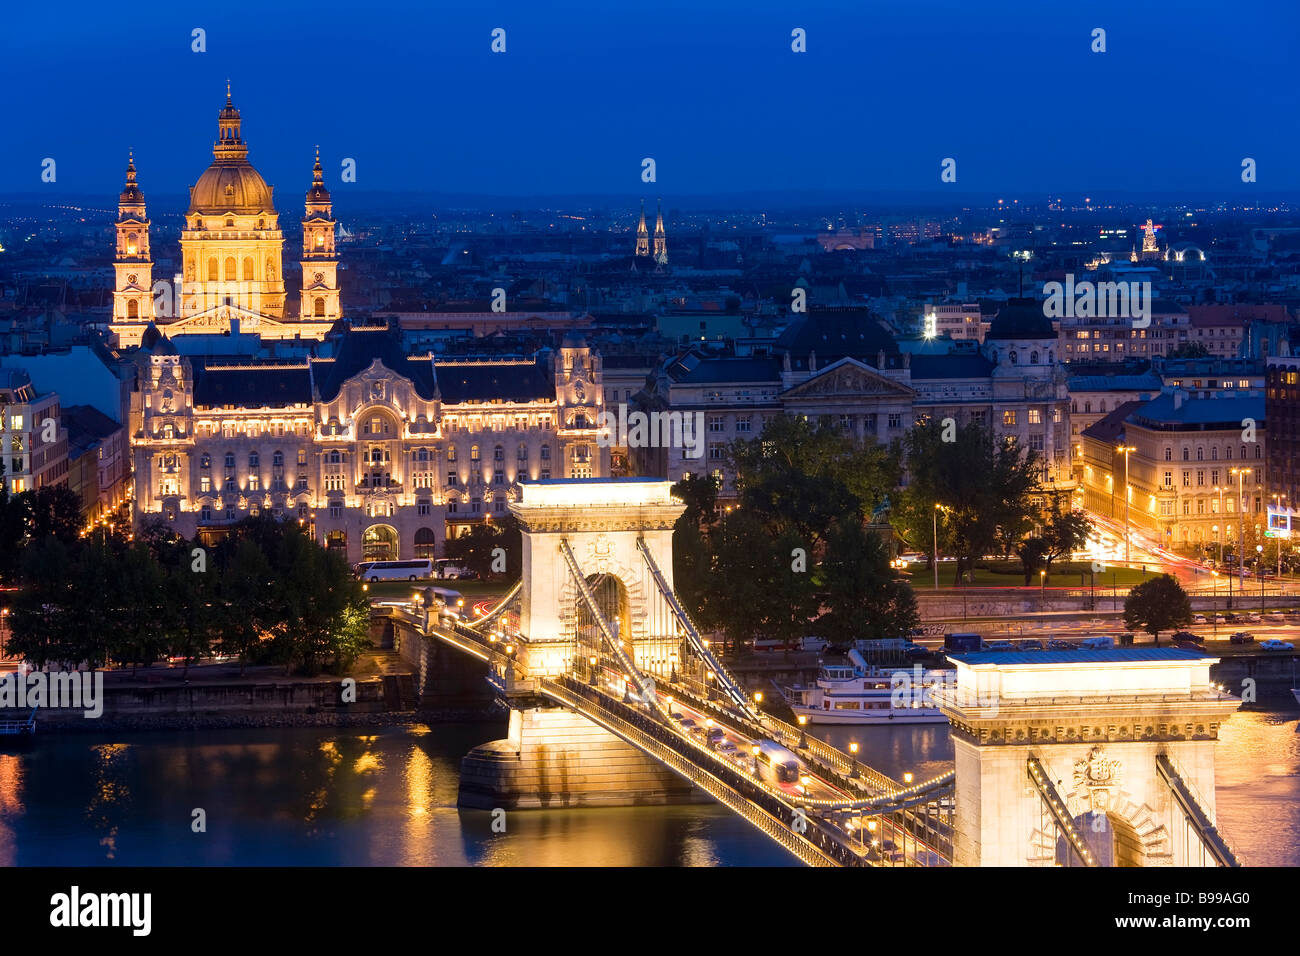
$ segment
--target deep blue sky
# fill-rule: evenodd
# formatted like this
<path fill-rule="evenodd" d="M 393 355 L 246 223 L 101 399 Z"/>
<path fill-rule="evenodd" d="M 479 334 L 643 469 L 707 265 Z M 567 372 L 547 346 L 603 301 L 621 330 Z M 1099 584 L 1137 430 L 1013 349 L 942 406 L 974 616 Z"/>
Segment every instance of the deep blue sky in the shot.
<path fill-rule="evenodd" d="M 120 187 L 127 148 L 133 145 L 146 194 L 183 192 L 207 165 L 228 75 L 254 163 L 275 187 L 281 212 L 297 204 L 309 179 L 313 144 L 319 143 L 332 190 L 425 189 L 454 193 L 537 194 L 582 192 L 676 196 L 737 190 L 938 190 L 940 159 L 955 156 L 962 192 L 1197 191 L 1241 194 L 1240 159 L 1259 161 L 1259 191 L 1300 189 L 1300 75 L 1288 56 L 1300 34 L 1300 2 L 1064 2 L 1056 0 L 750 0 L 581 0 L 577 2 L 231 2 L 195 4 L 138 0 L 131 3 L 14 3 L 6 6 L 0 45 L 5 131 L 0 157 L 0 192 L 39 192 L 41 158 L 57 159 L 59 192 L 113 195 Z M 649 155 L 658 161 L 658 185 L 642 186 L 639 161 Z M 808 53 L 791 53 L 790 30 L 798 25 L 808 32 Z M 356 186 L 338 182 L 344 156 L 358 160 Z M 508 53 L 490 53 L 490 30 L 507 29 Z M 1106 28 L 1108 53 L 1090 53 L 1090 31 Z M 207 30 L 207 53 L 190 53 L 190 30 Z"/>

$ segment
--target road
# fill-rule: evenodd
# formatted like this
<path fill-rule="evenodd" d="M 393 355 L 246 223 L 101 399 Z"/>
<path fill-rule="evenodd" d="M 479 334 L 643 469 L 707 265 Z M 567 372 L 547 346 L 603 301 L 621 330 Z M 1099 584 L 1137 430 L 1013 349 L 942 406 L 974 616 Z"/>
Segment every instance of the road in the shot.
<path fill-rule="evenodd" d="M 660 688 L 657 693 L 664 706 L 679 722 L 690 720 L 689 731 L 700 743 L 706 743 L 708 730 L 716 727 L 722 734 L 711 746 L 714 751 L 728 755 L 739 769 L 757 776 L 768 788 L 781 791 L 796 806 L 802 798 L 851 801 L 858 798 L 829 782 L 797 751 L 789 750 L 799 767 L 797 780 L 779 780 L 773 767 L 760 761 L 753 755 L 752 747 L 760 741 L 771 743 L 770 738 L 752 738 L 726 725 L 718 723 L 707 714 L 681 701 Z M 931 863 L 942 857 L 937 849 L 896 826 L 891 817 L 883 815 L 865 819 L 861 816 L 844 814 L 833 822 L 864 856 L 875 840 L 880 840 L 879 851 L 893 863 Z M 621 695 L 626 687 L 623 675 L 614 668 L 603 666 L 602 678 L 609 692 Z"/>

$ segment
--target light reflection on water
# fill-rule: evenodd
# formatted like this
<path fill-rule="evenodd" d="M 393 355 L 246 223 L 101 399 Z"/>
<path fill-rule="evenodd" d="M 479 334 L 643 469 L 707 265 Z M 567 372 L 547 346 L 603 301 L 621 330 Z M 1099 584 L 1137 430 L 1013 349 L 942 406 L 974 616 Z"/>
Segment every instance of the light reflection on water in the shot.
<path fill-rule="evenodd" d="M 473 745 L 503 735 L 498 724 L 458 724 L 357 731 L 309 728 L 135 734 L 119 739 L 44 736 L 28 753 L 0 754 L 0 865 L 474 865 L 501 866 L 791 865 L 793 860 L 731 813 L 711 805 L 516 812 L 507 815 L 507 833 L 493 833 L 490 812 L 456 810 L 459 760 Z M 1300 865 L 1300 740 L 1294 715 L 1242 712 L 1226 723 L 1216 752 L 1218 824 L 1249 865 Z M 953 749 L 946 725 L 817 727 L 819 735 L 842 747 L 857 740 L 862 761 L 899 779 L 908 770 L 922 780 L 951 768 Z M 191 831 L 192 811 L 206 811 L 207 832 Z"/>
<path fill-rule="evenodd" d="M 0 865 L 523 865 L 527 866 L 792 865 L 794 860 L 727 811 L 712 805 L 514 812 L 507 816 L 507 833 L 493 833 L 491 813 L 456 809 L 459 760 L 472 746 L 504 735 L 499 723 L 396 727 L 378 733 L 312 728 L 147 733 L 107 742 L 86 736 L 42 737 L 28 753 L 0 754 Z M 193 833 L 191 824 L 196 807 L 206 812 L 206 833 Z"/>

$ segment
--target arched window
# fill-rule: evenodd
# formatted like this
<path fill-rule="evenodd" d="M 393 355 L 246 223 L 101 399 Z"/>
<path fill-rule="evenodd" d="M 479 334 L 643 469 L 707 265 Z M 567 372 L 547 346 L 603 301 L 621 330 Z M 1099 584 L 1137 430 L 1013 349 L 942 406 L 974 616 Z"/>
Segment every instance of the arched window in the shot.
<path fill-rule="evenodd" d="M 273 454 L 273 467 L 283 467 L 284 461 L 284 456 L 282 452 L 277 450 Z"/>
<path fill-rule="evenodd" d="M 1255 449 L 1255 453 L 1254 457 L 1259 460 L 1262 456 L 1262 449 L 1260 445 L 1256 444 Z"/>
<path fill-rule="evenodd" d="M 237 279 L 236 266 L 236 259 L 232 256 L 225 259 L 224 276 L 226 281 L 234 281 Z"/>
<path fill-rule="evenodd" d="M 233 452 L 226 452 L 224 460 L 224 464 L 226 468 L 231 469 L 235 468 L 235 456 Z"/>
<path fill-rule="evenodd" d="M 447 463 L 453 463 L 457 461 L 456 448 L 453 444 L 447 447 Z"/>
<path fill-rule="evenodd" d="M 494 448 L 494 461 L 504 461 L 504 448 L 500 445 L 496 445 Z"/>
<path fill-rule="evenodd" d="M 1164 450 L 1164 458 L 1167 462 L 1172 460 L 1172 449 L 1167 446 Z"/>
<path fill-rule="evenodd" d="M 200 459 L 200 469 L 211 469 L 211 457 L 205 453 Z"/>
<path fill-rule="evenodd" d="M 209 281 L 218 281 L 220 277 L 218 267 L 218 261 L 216 257 L 210 257 L 208 261 L 207 277 Z"/>
<path fill-rule="evenodd" d="M 1240 446 L 1240 456 L 1243 460 L 1247 458 L 1246 446 L 1244 444 Z"/>
<path fill-rule="evenodd" d="M 265 280 L 268 281 L 274 281 L 276 278 L 274 260 L 269 256 L 266 261 Z"/>
<path fill-rule="evenodd" d="M 1196 461 L 1204 461 L 1204 450 L 1203 446 L 1198 446 L 1196 452 Z"/>
<path fill-rule="evenodd" d="M 127 315 L 129 319 L 139 319 L 139 306 L 137 301 L 133 299 L 127 303 Z"/>
<path fill-rule="evenodd" d="M 243 281 L 253 281 L 254 277 L 254 261 L 252 257 L 246 257 L 243 261 Z"/>
<path fill-rule="evenodd" d="M 1032 365 L 1037 365 L 1039 361 L 1039 353 L 1035 350 L 1031 352 L 1030 361 Z"/>
<path fill-rule="evenodd" d="M 517 452 L 517 461 L 522 462 L 527 462 L 528 458 L 527 448 L 526 445 L 521 443 L 518 447 Z"/>
<path fill-rule="evenodd" d="M 414 536 L 415 554 L 416 558 L 431 558 L 435 556 L 436 542 L 436 536 L 433 530 L 427 527 L 417 529 Z"/>
<path fill-rule="evenodd" d="M 328 462 L 332 464 L 340 464 L 342 461 L 341 453 L 337 450 L 333 450 L 329 453 Z"/>
<path fill-rule="evenodd" d="M 1018 360 L 1017 351 L 1013 349 L 1009 354 L 1009 360 L 1012 365 L 1018 364 Z"/>
<path fill-rule="evenodd" d="M 429 451 L 425 448 L 420 448 L 416 450 L 416 460 L 422 462 L 427 462 L 429 459 Z"/>
<path fill-rule="evenodd" d="M 317 297 L 314 301 L 314 313 L 315 317 L 325 317 L 325 301 L 323 297 Z"/>
<path fill-rule="evenodd" d="M 1185 447 L 1182 450 L 1182 460 L 1186 461 L 1190 460 L 1190 455 L 1189 448 Z"/>
<path fill-rule="evenodd" d="M 1098 411 L 1102 413 L 1106 412 L 1106 404 L 1104 399 L 1099 400 Z"/>
<path fill-rule="evenodd" d="M 1229 445 L 1225 447 L 1225 460 L 1233 460 L 1233 448 Z"/>
<path fill-rule="evenodd" d="M 260 455 L 256 452 L 251 452 L 248 457 L 248 466 L 250 471 L 256 469 L 260 466 Z"/>
<path fill-rule="evenodd" d="M 1210 450 L 1211 454 L 1211 460 L 1218 461 L 1218 450 L 1217 446 L 1212 446 Z"/>
<path fill-rule="evenodd" d="M 550 448 L 549 444 L 542 444 L 540 452 L 540 458 L 543 460 L 550 460 L 551 456 Z"/>
<path fill-rule="evenodd" d="M 480 447 L 476 444 L 471 446 L 470 457 L 471 462 L 476 462 L 480 460 Z"/>

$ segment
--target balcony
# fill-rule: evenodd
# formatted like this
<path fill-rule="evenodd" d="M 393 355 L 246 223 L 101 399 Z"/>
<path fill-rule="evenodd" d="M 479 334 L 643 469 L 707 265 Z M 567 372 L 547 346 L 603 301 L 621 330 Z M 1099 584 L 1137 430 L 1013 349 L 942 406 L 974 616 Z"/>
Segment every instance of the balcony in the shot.
<path fill-rule="evenodd" d="M 356 484 L 355 489 L 356 494 L 367 494 L 384 492 L 394 494 L 401 493 L 403 488 L 402 483 L 391 479 L 375 478 L 365 478 Z"/>

